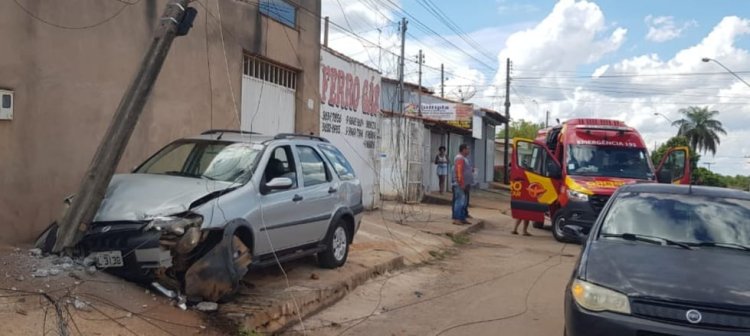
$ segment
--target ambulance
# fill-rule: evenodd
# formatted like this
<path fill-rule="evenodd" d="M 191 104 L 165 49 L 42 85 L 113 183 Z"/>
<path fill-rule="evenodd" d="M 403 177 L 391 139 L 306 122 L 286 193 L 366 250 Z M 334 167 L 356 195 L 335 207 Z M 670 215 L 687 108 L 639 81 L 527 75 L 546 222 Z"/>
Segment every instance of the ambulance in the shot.
<path fill-rule="evenodd" d="M 615 190 L 622 185 L 636 183 L 662 183 L 689 184 L 691 173 L 688 147 L 677 147 L 669 149 L 655 170 L 645 143 L 638 132 L 621 121 L 601 119 L 572 119 L 560 125 L 540 130 L 535 140 L 514 138 L 510 173 L 511 207 L 513 218 L 533 221 L 535 228 L 543 225 L 546 216 L 550 218 L 555 239 L 562 242 L 574 242 L 580 240 L 581 234 L 586 235 Z"/>

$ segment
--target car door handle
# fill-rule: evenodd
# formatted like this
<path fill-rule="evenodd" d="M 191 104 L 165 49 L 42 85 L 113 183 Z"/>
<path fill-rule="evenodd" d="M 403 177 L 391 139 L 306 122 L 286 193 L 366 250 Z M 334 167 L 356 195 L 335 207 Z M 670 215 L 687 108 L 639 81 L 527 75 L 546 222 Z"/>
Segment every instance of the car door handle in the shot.
<path fill-rule="evenodd" d="M 292 200 L 294 202 L 298 202 L 303 200 L 303 197 L 301 195 L 298 194 L 294 195 L 294 196 Z"/>
<path fill-rule="evenodd" d="M 333 187 L 330 187 L 328 191 L 329 194 L 332 194 L 337 192 L 337 188 Z"/>

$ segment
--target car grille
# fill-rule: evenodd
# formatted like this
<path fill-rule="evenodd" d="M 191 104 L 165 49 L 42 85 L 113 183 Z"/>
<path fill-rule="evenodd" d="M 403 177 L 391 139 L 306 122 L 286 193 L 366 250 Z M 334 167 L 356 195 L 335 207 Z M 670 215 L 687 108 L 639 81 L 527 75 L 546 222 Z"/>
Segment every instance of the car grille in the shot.
<path fill-rule="evenodd" d="M 598 214 L 606 204 L 610 197 L 611 196 L 596 195 L 592 195 L 590 196 L 589 197 L 589 202 L 593 210 Z"/>
<path fill-rule="evenodd" d="M 750 330 L 750 311 L 738 311 L 704 307 L 700 307 L 677 303 L 670 303 L 648 300 L 636 299 L 631 302 L 631 309 L 633 315 L 654 320 L 694 327 L 717 329 L 737 331 L 742 330 Z M 693 324 L 689 322 L 686 317 L 687 311 L 693 309 L 699 311 L 702 316 L 701 322 Z"/>

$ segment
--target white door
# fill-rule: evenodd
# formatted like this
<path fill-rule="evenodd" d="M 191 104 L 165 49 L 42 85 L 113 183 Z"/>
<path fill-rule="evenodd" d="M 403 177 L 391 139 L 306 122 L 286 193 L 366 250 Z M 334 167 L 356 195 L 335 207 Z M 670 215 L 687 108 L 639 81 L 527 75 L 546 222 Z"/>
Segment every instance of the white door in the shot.
<path fill-rule="evenodd" d="M 279 133 L 293 133 L 295 129 L 295 90 L 286 87 L 245 75 L 243 75 L 242 82 L 241 119 L 241 130 L 250 131 L 268 135 L 273 135 Z"/>

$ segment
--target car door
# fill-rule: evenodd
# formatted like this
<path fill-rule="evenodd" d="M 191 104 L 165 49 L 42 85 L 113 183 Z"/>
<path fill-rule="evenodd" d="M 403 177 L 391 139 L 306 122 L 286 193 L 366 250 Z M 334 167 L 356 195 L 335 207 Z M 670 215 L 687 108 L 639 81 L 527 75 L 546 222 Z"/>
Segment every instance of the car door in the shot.
<path fill-rule="evenodd" d="M 656 175 L 659 183 L 682 184 L 691 184 L 691 167 L 688 147 L 675 147 L 669 149 L 662 159 L 656 171 Z"/>
<path fill-rule="evenodd" d="M 256 238 L 257 246 L 256 253 L 264 254 L 297 246 L 300 240 L 296 231 L 306 220 L 307 214 L 304 210 L 298 174 L 298 169 L 291 145 L 280 145 L 270 150 L 270 154 L 263 166 L 263 175 L 260 182 L 261 222 L 259 230 L 260 236 Z M 293 185 L 289 189 L 273 190 L 265 186 L 275 177 L 287 177 L 293 180 Z"/>
<path fill-rule="evenodd" d="M 530 140 L 515 138 L 513 142 L 513 154 L 511 158 L 510 186 L 511 192 L 511 210 L 513 218 L 542 222 L 549 206 L 557 201 L 558 197 L 557 191 L 561 182 L 561 166 L 554 157 L 545 147 Z"/>
<path fill-rule="evenodd" d="M 323 158 L 323 156 L 315 147 L 306 145 L 296 145 L 296 152 L 299 162 L 301 177 L 300 182 L 302 186 L 300 193 L 304 199 L 301 201 L 303 210 L 307 213 L 308 222 L 304 225 L 301 224 L 299 233 L 308 243 L 321 241 L 327 232 L 331 218 L 335 209 L 338 198 L 339 190 L 339 181 L 335 179 L 329 166 Z"/>

